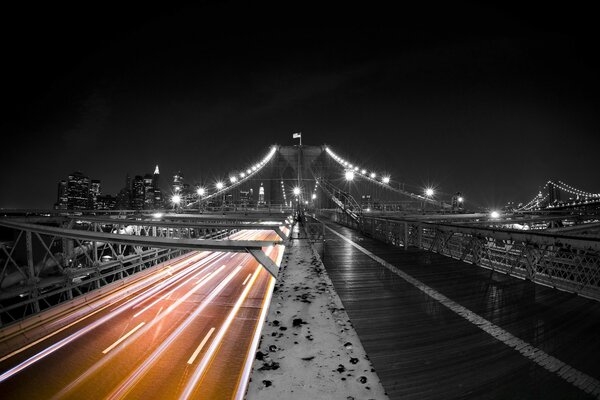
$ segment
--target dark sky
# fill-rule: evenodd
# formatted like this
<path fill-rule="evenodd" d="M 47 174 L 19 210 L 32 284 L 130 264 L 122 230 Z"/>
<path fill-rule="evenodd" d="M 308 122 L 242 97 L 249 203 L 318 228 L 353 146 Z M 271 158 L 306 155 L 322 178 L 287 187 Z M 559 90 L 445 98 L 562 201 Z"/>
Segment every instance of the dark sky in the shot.
<path fill-rule="evenodd" d="M 371 169 L 391 172 L 392 178 L 417 188 L 430 183 L 446 194 L 459 190 L 476 205 L 499 206 L 509 200 L 528 201 L 549 178 L 557 178 L 581 189 L 600 192 L 599 146 L 599 81 L 594 13 L 584 9 L 527 8 L 506 2 L 502 8 L 449 4 L 441 8 L 433 3 L 392 9 L 351 2 L 328 6 L 318 3 L 199 2 L 195 7 L 126 8 L 98 3 L 96 8 L 14 8 L 3 11 L 7 23 L 2 25 L 3 99 L 0 208 L 51 207 L 56 199 L 56 183 L 75 169 L 103 181 L 104 193 L 115 193 L 123 186 L 125 173 L 147 174 L 159 163 L 164 183 L 179 168 L 189 180 L 210 180 L 262 158 L 271 143 L 293 145 L 292 132 L 302 131 L 304 144 L 328 144 L 340 154 Z"/>

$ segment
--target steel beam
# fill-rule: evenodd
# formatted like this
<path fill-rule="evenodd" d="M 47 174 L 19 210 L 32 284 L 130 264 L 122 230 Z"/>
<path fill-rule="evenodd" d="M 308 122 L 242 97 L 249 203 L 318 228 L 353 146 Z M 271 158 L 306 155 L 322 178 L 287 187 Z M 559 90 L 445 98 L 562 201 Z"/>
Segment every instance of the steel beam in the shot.
<path fill-rule="evenodd" d="M 204 250 L 245 252 L 246 250 L 253 249 L 259 250 L 263 247 L 281 243 L 281 241 L 218 240 L 206 239 L 173 239 L 158 237 L 126 235 L 100 232 L 82 231 L 72 229 L 58 228 L 32 224 L 12 222 L 4 220 L 0 220 L 0 226 L 48 235 L 56 235 L 74 239 L 115 243 L 122 245 L 134 245 L 150 247 L 167 248 L 175 248 L 191 250 Z"/>
<path fill-rule="evenodd" d="M 276 279 L 278 274 L 279 268 L 275 262 L 265 254 L 262 250 L 252 249 L 248 249 L 248 251 L 258 262 L 260 264 Z"/>

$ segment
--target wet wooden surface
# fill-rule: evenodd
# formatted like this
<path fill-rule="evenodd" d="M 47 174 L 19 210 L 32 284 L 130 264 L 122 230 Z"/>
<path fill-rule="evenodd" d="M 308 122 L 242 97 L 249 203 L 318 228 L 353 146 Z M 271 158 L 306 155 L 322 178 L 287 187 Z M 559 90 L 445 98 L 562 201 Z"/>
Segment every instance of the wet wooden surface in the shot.
<path fill-rule="evenodd" d="M 392 399 L 443 399 L 466 398 L 489 399 L 585 399 L 593 397 L 527 358 L 419 290 L 331 232 L 326 232 L 323 260 L 329 275 L 363 344 L 387 392 Z M 521 339 L 596 379 L 600 379 L 600 303 L 497 273 L 433 253 L 412 248 L 408 251 L 367 238 L 354 231 L 329 222 L 330 227 L 442 294 Z"/>

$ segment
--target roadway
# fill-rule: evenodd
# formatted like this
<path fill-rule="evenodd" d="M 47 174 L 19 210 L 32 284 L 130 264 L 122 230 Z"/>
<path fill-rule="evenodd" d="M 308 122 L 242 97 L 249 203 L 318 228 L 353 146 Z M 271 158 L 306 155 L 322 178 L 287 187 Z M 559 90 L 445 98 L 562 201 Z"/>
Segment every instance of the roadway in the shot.
<path fill-rule="evenodd" d="M 253 359 L 252 351 L 257 344 L 275 280 L 249 253 L 190 252 L 183 258 L 166 263 L 148 275 L 118 290 L 135 290 L 117 301 L 108 301 L 96 311 L 81 316 L 67 327 L 50 332 L 39 341 L 0 358 L 0 392 L 3 399 L 43 398 L 54 399 L 94 399 L 203 398 L 220 399 L 243 398 Z M 272 230 L 239 231 L 231 237 L 240 240 L 278 240 L 277 235 Z M 279 265 L 283 252 L 283 245 L 263 249 Z"/>

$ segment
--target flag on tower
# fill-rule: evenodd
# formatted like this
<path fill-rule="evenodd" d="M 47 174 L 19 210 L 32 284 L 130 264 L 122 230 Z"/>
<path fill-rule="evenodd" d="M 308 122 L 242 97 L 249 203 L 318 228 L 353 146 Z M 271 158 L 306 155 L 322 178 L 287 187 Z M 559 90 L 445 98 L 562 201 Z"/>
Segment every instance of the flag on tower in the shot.
<path fill-rule="evenodd" d="M 294 139 L 299 138 L 301 138 L 301 132 L 297 132 L 299 133 L 293 133 L 293 137 Z"/>

